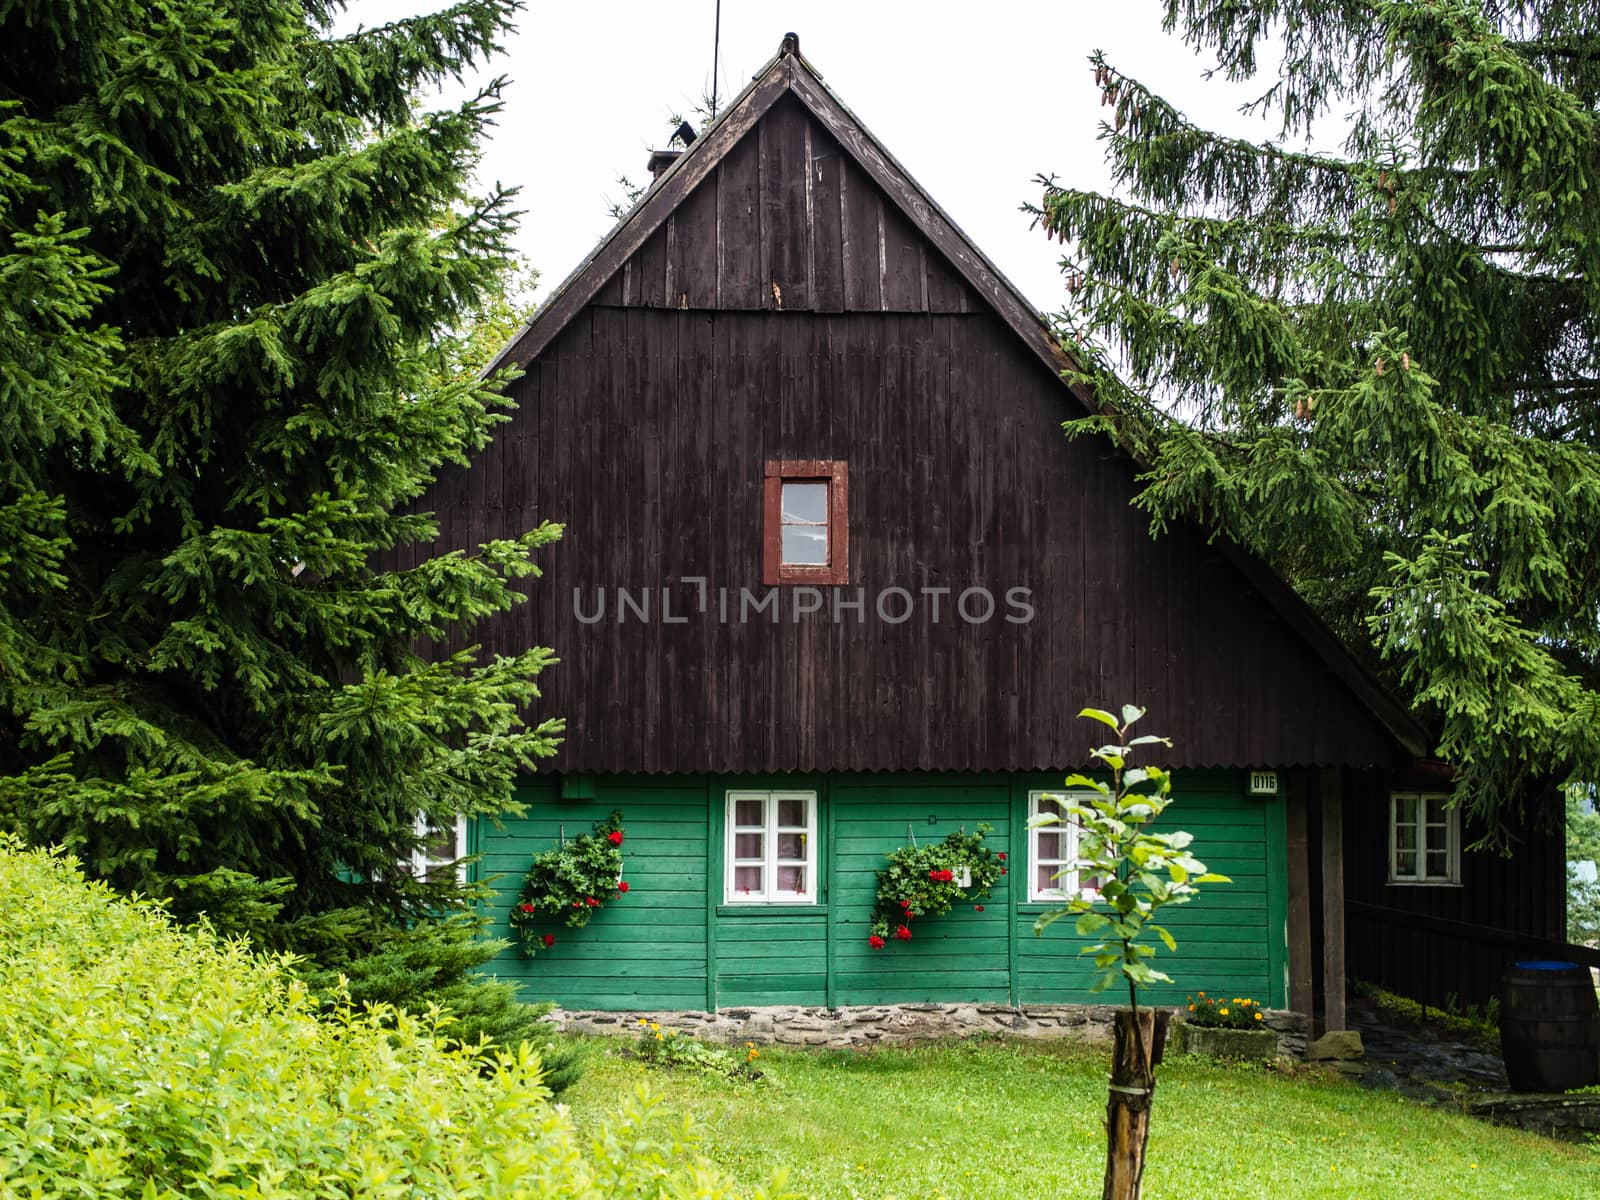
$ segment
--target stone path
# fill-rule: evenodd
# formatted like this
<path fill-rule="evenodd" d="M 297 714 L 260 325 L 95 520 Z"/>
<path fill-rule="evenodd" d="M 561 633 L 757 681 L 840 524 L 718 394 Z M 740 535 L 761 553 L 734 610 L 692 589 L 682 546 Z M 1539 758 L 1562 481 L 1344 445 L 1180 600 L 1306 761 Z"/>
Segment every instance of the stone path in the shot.
<path fill-rule="evenodd" d="M 1353 1002 L 1348 1015 L 1349 1026 L 1361 1033 L 1365 1050 L 1365 1071 L 1359 1079 L 1363 1087 L 1390 1089 L 1429 1103 L 1459 1105 L 1478 1095 L 1509 1092 L 1509 1086 L 1500 1056 L 1468 1043 L 1451 1040 L 1426 1027 L 1399 1025 L 1375 1007 Z"/>

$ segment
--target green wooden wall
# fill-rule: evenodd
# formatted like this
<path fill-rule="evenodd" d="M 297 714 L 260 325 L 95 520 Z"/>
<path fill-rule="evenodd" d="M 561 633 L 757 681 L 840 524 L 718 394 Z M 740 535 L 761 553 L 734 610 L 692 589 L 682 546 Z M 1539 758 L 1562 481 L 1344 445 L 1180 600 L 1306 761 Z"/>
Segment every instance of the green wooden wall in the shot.
<path fill-rule="evenodd" d="M 526 999 L 552 999 L 569 1008 L 643 1010 L 728 1008 L 768 1004 L 851 1005 L 903 1002 L 1092 1003 L 1089 967 L 1066 920 L 1036 938 L 1032 924 L 1047 905 L 1026 903 L 1026 824 L 1028 791 L 1060 787 L 1064 772 L 1045 775 L 880 775 L 813 777 L 600 777 L 592 800 L 563 799 L 557 780 L 534 780 L 518 790 L 523 816 L 474 823 L 469 839 L 478 878 L 493 878 L 495 932 L 508 937 L 507 915 L 531 856 L 619 808 L 625 814 L 627 895 L 611 902 L 581 931 L 557 930 L 557 945 L 530 960 L 514 947 L 494 961 L 495 974 L 521 981 Z M 1193 990 L 1249 996 L 1279 1008 L 1286 999 L 1286 854 L 1283 800 L 1245 797 L 1243 772 L 1189 772 L 1177 778 L 1169 825 L 1195 833 L 1197 856 L 1234 883 L 1214 886 L 1166 920 L 1181 948 L 1157 961 L 1178 983 L 1146 992 L 1153 1003 L 1180 1003 Z M 730 787 L 814 788 L 819 793 L 824 894 L 816 906 L 722 906 L 723 793 Z M 987 901 L 913 923 L 914 939 L 875 952 L 866 944 L 876 876 L 885 852 L 913 836 L 924 842 L 984 821 L 994 827 L 989 842 L 1015 865 Z"/>

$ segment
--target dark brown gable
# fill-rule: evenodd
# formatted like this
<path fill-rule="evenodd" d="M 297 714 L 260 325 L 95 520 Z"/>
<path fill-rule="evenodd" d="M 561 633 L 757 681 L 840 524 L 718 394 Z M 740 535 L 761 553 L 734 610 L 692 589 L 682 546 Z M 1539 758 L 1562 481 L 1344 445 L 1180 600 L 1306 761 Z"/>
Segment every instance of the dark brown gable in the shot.
<path fill-rule="evenodd" d="M 735 146 L 598 292 L 594 302 L 625 307 L 833 312 L 866 311 L 954 313 L 972 311 L 978 300 L 947 261 L 921 234 L 796 97 L 789 95 L 776 102 L 749 136 Z"/>
<path fill-rule="evenodd" d="M 473 631 L 488 653 L 551 645 L 563 660 L 546 678 L 539 714 L 566 717 L 569 738 L 553 766 L 562 771 L 1052 770 L 1083 762 L 1089 735 L 1075 715 L 1083 705 L 1147 704 L 1152 728 L 1175 738 L 1174 766 L 1381 765 L 1400 751 L 1408 726 L 1287 588 L 1257 562 L 1186 529 L 1153 541 L 1132 502 L 1134 465 L 1102 442 L 1066 442 L 1059 423 L 1082 408 L 1058 375 L 1064 356 L 1016 294 L 795 57 L 780 57 L 667 174 L 505 353 L 528 367 L 514 391 L 521 408 L 468 470 L 447 474 L 423 503 L 440 514 L 442 548 L 466 547 L 552 518 L 568 526 L 523 605 Z M 764 496 L 770 464 L 803 460 L 849 465 L 848 586 L 768 588 L 763 579 Z"/>

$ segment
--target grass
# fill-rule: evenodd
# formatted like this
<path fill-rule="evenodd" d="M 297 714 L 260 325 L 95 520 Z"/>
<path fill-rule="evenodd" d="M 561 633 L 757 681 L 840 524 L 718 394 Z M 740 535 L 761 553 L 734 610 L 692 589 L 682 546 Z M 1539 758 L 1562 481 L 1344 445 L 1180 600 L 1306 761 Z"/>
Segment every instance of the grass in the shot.
<path fill-rule="evenodd" d="M 623 1044 L 596 1041 L 583 1078 L 565 1096 L 581 1129 L 594 1126 L 616 1109 L 618 1098 L 644 1083 L 670 1113 L 692 1117 L 705 1155 L 741 1182 L 754 1185 L 787 1167 L 791 1189 L 824 1200 L 1033 1200 L 1097 1196 L 1103 1167 L 1106 1051 L 1060 1044 L 962 1043 L 864 1052 L 763 1049 L 759 1063 L 769 1074 L 761 1084 L 736 1083 L 695 1073 L 654 1071 L 623 1054 Z M 1600 1154 L 1339 1082 L 1180 1058 L 1160 1067 L 1145 1187 L 1146 1200 L 1290 1197 L 1389 1200 L 1600 1196 Z"/>

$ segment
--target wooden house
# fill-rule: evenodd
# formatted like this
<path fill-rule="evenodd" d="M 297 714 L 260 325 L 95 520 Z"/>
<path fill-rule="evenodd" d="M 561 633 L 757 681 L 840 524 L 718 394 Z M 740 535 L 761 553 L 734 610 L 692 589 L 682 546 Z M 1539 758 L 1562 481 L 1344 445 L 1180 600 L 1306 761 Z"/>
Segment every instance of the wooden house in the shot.
<path fill-rule="evenodd" d="M 1155 992 L 1157 1002 L 1205 988 L 1343 1021 L 1346 849 L 1364 856 L 1352 878 L 1389 873 L 1363 901 L 1427 889 L 1448 899 L 1480 885 L 1450 818 L 1406 775 L 1429 741 L 1281 581 L 1248 554 L 1188 527 L 1154 540 L 1135 507 L 1135 465 L 1098 440 L 1067 441 L 1059 426 L 1090 403 L 1061 378 L 1068 361 L 1040 318 L 826 86 L 792 39 L 681 156 L 658 155 L 652 187 L 500 356 L 522 366 L 515 416 L 467 469 L 446 474 L 422 505 L 439 514 L 442 549 L 518 533 L 547 517 L 567 526 L 523 604 L 472 632 L 487 654 L 551 645 L 562 660 L 544 679 L 540 713 L 564 715 L 569 734 L 551 769 L 520 789 L 527 815 L 466 831 L 478 872 L 500 876 L 500 928 L 530 856 L 618 808 L 626 819 L 628 895 L 530 961 L 511 950 L 496 969 L 570 1008 L 640 1010 L 957 1001 L 1018 1005 L 1088 1000 L 1089 971 L 1066 924 L 1035 938 L 1065 846 L 1028 828 L 1043 793 L 1085 762 L 1095 731 L 1075 715 L 1084 706 L 1146 705 L 1145 730 L 1170 736 L 1177 781 L 1173 823 L 1196 834 L 1198 856 L 1233 879 L 1175 915 L 1177 987 Z M 985 823 L 1012 866 L 989 901 L 920 924 L 910 943 L 868 946 L 875 871 L 892 848 Z M 1484 880 L 1527 893 L 1530 930 L 1555 935 L 1561 872 L 1533 859 L 1483 866 Z"/>

